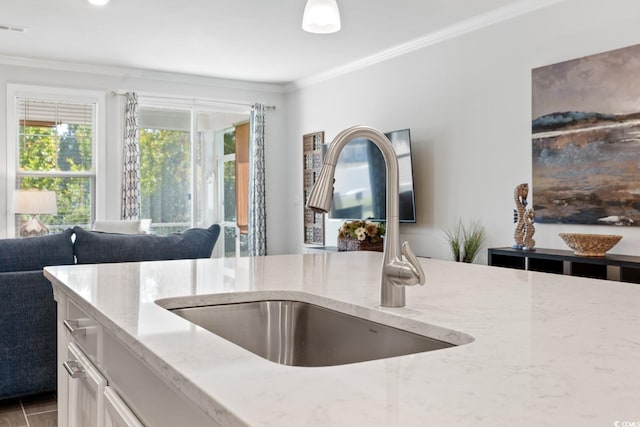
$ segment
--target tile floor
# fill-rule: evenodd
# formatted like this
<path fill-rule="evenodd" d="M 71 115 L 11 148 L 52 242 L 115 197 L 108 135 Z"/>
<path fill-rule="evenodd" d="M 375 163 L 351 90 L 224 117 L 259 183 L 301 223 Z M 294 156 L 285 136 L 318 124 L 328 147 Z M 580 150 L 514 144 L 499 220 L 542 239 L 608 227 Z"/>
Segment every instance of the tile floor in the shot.
<path fill-rule="evenodd" d="M 55 393 L 47 393 L 43 394 L 5 400 L 0 400 L 0 427 L 57 427 L 57 402 Z"/>

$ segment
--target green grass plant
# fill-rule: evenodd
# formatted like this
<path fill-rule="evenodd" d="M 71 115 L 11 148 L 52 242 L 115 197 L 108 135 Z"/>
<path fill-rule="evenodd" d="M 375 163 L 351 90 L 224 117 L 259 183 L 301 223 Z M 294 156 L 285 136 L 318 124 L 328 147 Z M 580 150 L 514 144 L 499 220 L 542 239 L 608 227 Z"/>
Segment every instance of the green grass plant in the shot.
<path fill-rule="evenodd" d="M 453 257 L 454 261 L 461 262 L 472 263 L 478 254 L 486 239 L 486 233 L 483 225 L 478 221 L 473 221 L 466 225 L 460 219 L 456 224 L 445 231 L 444 233 Z"/>

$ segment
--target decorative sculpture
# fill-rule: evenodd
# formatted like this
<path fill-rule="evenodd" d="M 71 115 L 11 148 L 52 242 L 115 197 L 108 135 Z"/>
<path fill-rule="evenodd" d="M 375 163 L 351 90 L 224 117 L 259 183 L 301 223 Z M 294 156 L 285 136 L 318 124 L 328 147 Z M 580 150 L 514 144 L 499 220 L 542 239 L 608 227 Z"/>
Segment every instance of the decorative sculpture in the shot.
<path fill-rule="evenodd" d="M 527 208 L 525 212 L 525 216 L 524 235 L 523 245 L 522 249 L 528 251 L 535 251 L 535 241 L 533 238 L 535 231 L 534 220 L 535 222 L 535 213 L 533 208 Z"/>
<path fill-rule="evenodd" d="M 514 234 L 515 243 L 511 247 L 515 249 L 522 249 L 524 245 L 525 211 L 527 204 L 527 200 L 529 188 L 527 182 L 517 185 L 514 191 L 514 200 L 516 205 L 516 209 L 514 209 L 514 223 L 516 223 Z"/>

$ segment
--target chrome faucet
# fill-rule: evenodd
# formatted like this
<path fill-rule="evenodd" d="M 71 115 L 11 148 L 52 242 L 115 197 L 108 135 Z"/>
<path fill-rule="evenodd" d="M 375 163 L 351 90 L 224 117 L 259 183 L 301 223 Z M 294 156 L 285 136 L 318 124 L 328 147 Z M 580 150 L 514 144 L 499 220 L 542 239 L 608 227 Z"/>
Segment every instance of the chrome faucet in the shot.
<path fill-rule="evenodd" d="M 405 241 L 401 248 L 399 238 L 399 186 L 398 163 L 392 144 L 384 134 L 374 128 L 363 126 L 355 126 L 344 130 L 338 134 L 330 145 L 325 157 L 324 163 L 316 183 L 308 199 L 307 207 L 316 212 L 326 212 L 330 210 L 333 197 L 333 186 L 335 170 L 339 155 L 346 144 L 354 138 L 366 138 L 373 142 L 382 152 L 387 171 L 386 212 L 386 235 L 384 239 L 384 259 L 381 274 L 381 307 L 403 307 L 405 303 L 405 285 L 424 285 L 425 280 L 424 273 L 417 259 L 410 249 L 409 243 Z"/>

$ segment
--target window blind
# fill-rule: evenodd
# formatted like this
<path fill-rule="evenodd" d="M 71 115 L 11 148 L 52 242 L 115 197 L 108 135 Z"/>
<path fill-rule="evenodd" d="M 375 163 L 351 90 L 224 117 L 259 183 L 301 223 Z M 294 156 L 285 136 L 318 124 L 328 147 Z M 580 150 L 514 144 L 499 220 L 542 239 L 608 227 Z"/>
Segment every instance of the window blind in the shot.
<path fill-rule="evenodd" d="M 95 105 L 86 103 L 72 103 L 48 100 L 17 98 L 16 102 L 17 114 L 20 125 L 35 126 L 53 126 L 63 124 L 72 124 L 92 126 L 95 120 Z"/>

